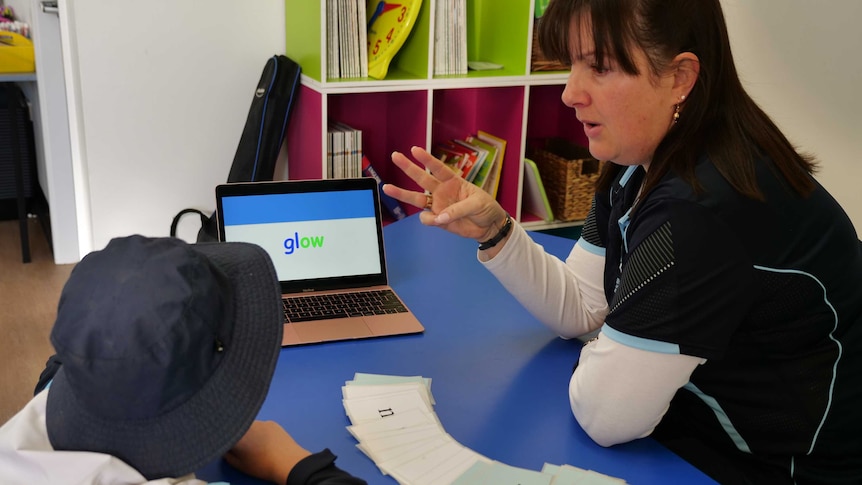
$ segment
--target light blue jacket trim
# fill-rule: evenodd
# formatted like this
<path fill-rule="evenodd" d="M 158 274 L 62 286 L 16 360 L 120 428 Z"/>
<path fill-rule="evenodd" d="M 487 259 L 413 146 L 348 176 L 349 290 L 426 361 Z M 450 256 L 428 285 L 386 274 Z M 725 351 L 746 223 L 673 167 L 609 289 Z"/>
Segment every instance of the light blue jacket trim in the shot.
<path fill-rule="evenodd" d="M 618 224 L 621 232 L 621 236 L 623 241 L 624 252 L 627 253 L 629 252 L 629 248 L 627 236 L 627 231 L 630 222 L 630 218 L 631 208 L 618 220 Z"/>
<path fill-rule="evenodd" d="M 606 254 L 606 248 L 601 247 L 588 242 L 583 238 L 579 238 L 575 244 L 590 253 L 596 255 L 604 257 Z"/>
<path fill-rule="evenodd" d="M 813 275 L 799 270 L 770 268 L 762 266 L 754 265 L 755 269 L 777 273 L 794 274 L 802 275 L 810 278 L 818 284 L 822 288 L 824 302 L 833 313 L 834 322 L 832 331 L 829 334 L 829 338 L 837 345 L 838 353 L 832 368 L 832 377 L 830 385 L 826 408 L 809 447 L 808 454 L 812 453 L 820 433 L 830 411 L 833 399 L 834 389 L 837 373 L 837 366 L 843 355 L 843 347 L 840 341 L 835 338 L 834 333 L 838 325 L 838 317 L 837 312 L 834 307 L 830 302 L 825 287 L 820 280 Z"/>
<path fill-rule="evenodd" d="M 747 453 L 751 453 L 749 446 L 736 429 L 725 412 L 714 398 L 705 394 L 693 384 L 690 382 L 682 387 L 692 392 L 708 406 L 712 409 L 721 426 L 725 431 L 739 450 Z"/>
<path fill-rule="evenodd" d="M 616 342 L 626 346 L 642 350 L 666 354 L 680 354 L 679 347 L 677 344 L 669 343 L 628 335 L 613 328 L 606 324 L 603 324 L 600 332 Z"/>
<path fill-rule="evenodd" d="M 624 187 L 637 169 L 638 167 L 637 165 L 633 165 L 628 167 L 620 179 L 619 183 L 621 187 Z M 614 191 L 612 189 L 608 194 L 609 199 L 608 200 L 608 204 L 612 206 L 613 204 L 613 195 Z"/>
<path fill-rule="evenodd" d="M 624 252 L 628 253 L 627 229 L 629 225 L 630 219 L 631 207 L 618 221 L 618 223 L 623 241 L 624 248 Z M 637 165 L 632 165 L 627 168 L 620 180 L 620 186 L 624 188 L 631 178 L 638 167 Z"/>
<path fill-rule="evenodd" d="M 639 166 L 637 165 L 632 165 L 627 167 L 627 168 L 620 180 L 620 185 L 624 187 L 632 176 Z"/>

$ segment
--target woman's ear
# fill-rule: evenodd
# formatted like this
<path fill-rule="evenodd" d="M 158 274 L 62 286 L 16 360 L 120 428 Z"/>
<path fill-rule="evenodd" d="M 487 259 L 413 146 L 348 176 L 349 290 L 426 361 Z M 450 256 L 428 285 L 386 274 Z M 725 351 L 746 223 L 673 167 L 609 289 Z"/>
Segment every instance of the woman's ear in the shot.
<path fill-rule="evenodd" d="M 698 78 L 700 65 L 698 57 L 694 54 L 690 52 L 684 52 L 677 55 L 673 60 L 674 70 L 674 83 L 673 88 L 676 99 L 683 99 L 688 96 Z"/>

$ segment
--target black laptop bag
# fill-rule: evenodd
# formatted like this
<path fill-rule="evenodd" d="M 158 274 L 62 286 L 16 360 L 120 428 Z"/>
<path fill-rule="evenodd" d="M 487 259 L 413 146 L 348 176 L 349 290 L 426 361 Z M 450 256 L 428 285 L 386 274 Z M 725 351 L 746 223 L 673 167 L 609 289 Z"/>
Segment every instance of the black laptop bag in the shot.
<path fill-rule="evenodd" d="M 276 163 L 300 84 L 301 67 L 295 62 L 284 55 L 274 55 L 267 61 L 258 84 L 255 90 L 248 116 L 227 179 L 227 183 L 240 182 L 267 181 L 273 180 Z M 215 213 L 207 214 L 196 208 L 182 209 L 173 219 L 170 230 L 171 237 L 176 237 L 176 232 L 179 221 L 187 214 L 194 213 L 200 215 L 201 227 L 197 236 L 197 242 L 217 241 L 217 221 Z"/>

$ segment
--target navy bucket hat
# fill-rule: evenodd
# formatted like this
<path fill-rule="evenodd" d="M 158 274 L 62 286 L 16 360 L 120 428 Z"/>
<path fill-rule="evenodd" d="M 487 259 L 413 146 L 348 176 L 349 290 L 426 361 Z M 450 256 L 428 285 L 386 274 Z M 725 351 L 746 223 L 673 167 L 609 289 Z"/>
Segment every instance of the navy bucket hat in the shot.
<path fill-rule="evenodd" d="M 243 243 L 207 243 L 190 245 L 176 238 L 127 237 L 114 239 L 102 250 L 89 254 L 77 264 L 63 290 L 51 339 L 61 364 L 48 392 L 46 420 L 49 439 L 54 449 L 102 452 L 118 457 L 149 479 L 187 475 L 222 455 L 244 435 L 257 414 L 267 394 L 280 349 L 283 322 L 278 281 L 269 256 L 259 246 Z"/>

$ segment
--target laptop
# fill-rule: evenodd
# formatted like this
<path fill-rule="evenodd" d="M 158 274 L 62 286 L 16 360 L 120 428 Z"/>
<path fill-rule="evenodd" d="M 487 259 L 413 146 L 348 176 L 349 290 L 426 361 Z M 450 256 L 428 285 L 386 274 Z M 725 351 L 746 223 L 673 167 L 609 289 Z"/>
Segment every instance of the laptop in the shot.
<path fill-rule="evenodd" d="M 261 246 L 271 257 L 280 283 L 285 311 L 283 346 L 419 333 L 425 329 L 388 284 L 378 186 L 374 178 L 338 179 L 229 183 L 216 186 L 217 215 L 220 241 L 249 242 Z"/>

